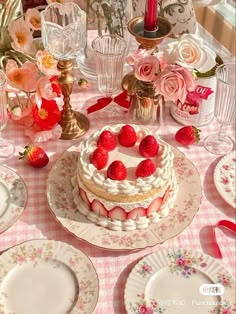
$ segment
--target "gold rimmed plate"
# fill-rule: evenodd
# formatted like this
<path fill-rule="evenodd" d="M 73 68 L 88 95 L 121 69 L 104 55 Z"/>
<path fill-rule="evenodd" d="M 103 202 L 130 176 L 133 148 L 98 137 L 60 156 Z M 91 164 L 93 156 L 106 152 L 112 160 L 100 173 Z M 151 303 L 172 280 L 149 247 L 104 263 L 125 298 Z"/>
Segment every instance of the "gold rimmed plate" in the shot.
<path fill-rule="evenodd" d="M 91 314 L 95 308 L 98 298 L 99 285 L 97 274 L 90 259 L 81 251 L 63 242 L 48 240 L 33 240 L 22 243 L 7 250 L 0 257 L 0 308 L 4 314 L 9 314 L 13 313 L 22 314 L 39 314 L 46 313 L 55 314 L 64 313 L 77 314 L 81 313 L 86 314 Z"/>
<path fill-rule="evenodd" d="M 222 264 L 202 252 L 181 248 L 173 248 L 159 251 L 147 255 L 136 264 L 129 275 L 125 286 L 124 299 L 127 314 L 142 313 L 151 313 L 180 314 L 186 313 L 199 314 L 214 314 L 233 313 L 235 308 L 235 280 L 231 273 L 227 271 Z"/>
<path fill-rule="evenodd" d="M 11 169 L 4 166 L 0 166 L 0 225 L 0 234 L 12 226 L 19 218 L 23 212 L 23 211 L 26 206 L 27 200 L 27 189 L 23 180 L 18 174 Z"/>
<path fill-rule="evenodd" d="M 171 208 L 168 217 L 162 218 L 159 222 L 150 224 L 148 228 L 142 230 L 126 231 L 114 231 L 97 225 L 90 221 L 77 210 L 77 206 L 74 203 L 72 192 L 73 188 L 71 180 L 76 170 L 79 148 L 78 146 L 73 145 L 63 153 L 61 157 L 56 161 L 49 174 L 47 182 L 46 194 L 49 207 L 57 220 L 65 229 L 79 238 L 95 246 L 111 250 L 135 250 L 153 246 L 163 242 L 177 235 L 187 228 L 191 222 L 199 208 L 201 200 L 202 194 L 200 177 L 198 172 L 194 166 L 181 152 L 174 148 L 175 157 L 174 164 L 176 172 L 178 185 L 178 193 L 173 208 Z M 82 200 L 80 206 L 85 206 Z"/>

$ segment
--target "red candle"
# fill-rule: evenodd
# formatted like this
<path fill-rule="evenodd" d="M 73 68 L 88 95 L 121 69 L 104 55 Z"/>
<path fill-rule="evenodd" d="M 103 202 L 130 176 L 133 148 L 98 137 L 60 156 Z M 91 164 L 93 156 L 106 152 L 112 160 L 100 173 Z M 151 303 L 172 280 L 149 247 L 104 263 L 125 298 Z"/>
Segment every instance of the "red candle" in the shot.
<path fill-rule="evenodd" d="M 146 0 L 145 14 L 144 17 L 144 30 L 147 31 L 156 31 L 157 29 L 157 25 L 158 7 L 158 0 Z"/>

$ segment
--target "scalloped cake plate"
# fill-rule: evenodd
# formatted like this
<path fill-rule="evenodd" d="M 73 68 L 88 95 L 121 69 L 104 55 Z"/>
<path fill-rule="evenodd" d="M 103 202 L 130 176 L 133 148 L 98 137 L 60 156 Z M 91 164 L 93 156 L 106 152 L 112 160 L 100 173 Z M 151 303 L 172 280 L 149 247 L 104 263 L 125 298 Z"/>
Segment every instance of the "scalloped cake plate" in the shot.
<path fill-rule="evenodd" d="M 153 246 L 175 236 L 184 230 L 191 222 L 199 208 L 202 194 L 200 176 L 193 164 L 180 152 L 177 149 L 173 148 L 175 155 L 175 159 L 174 163 L 177 176 L 177 181 L 179 186 L 176 201 L 168 216 L 162 219 L 157 223 L 151 224 L 147 229 L 130 231 L 114 231 L 96 225 L 90 221 L 77 210 L 73 200 L 71 179 L 76 171 L 77 162 L 79 147 L 74 145 L 67 149 L 56 162 L 50 171 L 47 182 L 46 194 L 49 207 L 57 220 L 63 227 L 78 238 L 83 240 L 95 246 L 111 250 L 135 250 Z M 82 201 L 80 206 L 85 206 Z"/>
<path fill-rule="evenodd" d="M 27 200 L 27 189 L 24 182 L 20 176 L 15 172 L 9 168 L 4 166 L 0 166 L 0 200 L 1 198 L 0 207 L 0 234 L 6 230 L 14 224 L 18 220 L 26 206 Z"/>
<path fill-rule="evenodd" d="M 221 196 L 228 204 L 234 208 L 236 208 L 236 151 L 233 151 L 228 154 L 220 159 L 215 168 L 213 178 L 214 176 L 214 181 L 216 188 L 218 192 Z"/>
<path fill-rule="evenodd" d="M 94 267 L 90 260 L 84 253 L 70 245 L 59 241 L 47 240 L 32 240 L 20 244 L 9 249 L 0 256 L 0 312 L 6 314 L 16 313 L 19 314 L 40 314 L 44 313 L 57 314 L 61 313 L 80 314 L 91 314 L 97 304 L 99 287 L 98 277 Z"/>
<path fill-rule="evenodd" d="M 197 314 L 216 314 L 233 313 L 235 294 L 235 281 L 232 275 L 218 262 L 209 256 L 199 251 L 194 251 L 186 249 L 165 249 L 147 255 L 134 266 L 127 279 L 125 287 L 124 298 L 127 314 L 144 313 L 151 313 L 180 314 L 186 313 Z"/>

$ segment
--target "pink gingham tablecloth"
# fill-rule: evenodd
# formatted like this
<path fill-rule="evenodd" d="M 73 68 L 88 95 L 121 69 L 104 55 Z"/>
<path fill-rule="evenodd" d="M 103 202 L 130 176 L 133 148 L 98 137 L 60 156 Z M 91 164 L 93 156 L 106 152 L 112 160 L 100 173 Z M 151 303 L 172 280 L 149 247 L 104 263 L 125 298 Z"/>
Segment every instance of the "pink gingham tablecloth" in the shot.
<path fill-rule="evenodd" d="M 235 222 L 235 209 L 226 203 L 217 191 L 213 179 L 213 173 L 216 165 L 221 157 L 208 153 L 201 143 L 205 136 L 218 130 L 218 125 L 216 120 L 201 128 L 201 140 L 198 145 L 194 145 L 190 147 L 184 147 L 175 142 L 174 135 L 181 126 L 168 115 L 163 125 L 158 128 L 158 124 L 150 127 L 154 130 L 158 130 L 160 135 L 172 145 L 177 147 L 195 166 L 199 171 L 202 187 L 202 199 L 200 207 L 191 223 L 185 230 L 175 237 L 155 246 L 136 251 L 112 251 L 99 248 L 78 239 L 74 235 L 70 234 L 57 223 L 47 205 L 46 196 L 46 182 L 50 169 L 62 153 L 70 146 L 80 140 L 68 141 L 60 140 L 48 142 L 41 144 L 50 157 L 50 162 L 45 168 L 35 169 L 28 166 L 18 159 L 17 152 L 22 151 L 28 140 L 24 135 L 23 127 L 15 122 L 10 121 L 1 136 L 11 139 L 16 147 L 16 155 L 4 164 L 18 173 L 24 181 L 28 190 L 28 199 L 26 208 L 17 222 L 10 228 L 0 235 L 0 252 L 26 240 L 37 239 L 51 239 L 66 242 L 81 250 L 90 258 L 96 269 L 99 280 L 99 298 L 94 313 L 99 314 L 113 313 L 120 314 L 125 313 L 124 300 L 124 289 L 127 278 L 132 268 L 139 259 L 149 253 L 165 248 L 183 247 L 201 251 L 214 256 L 207 231 L 208 226 L 213 226 L 220 220 L 225 219 Z M 216 232 L 217 240 L 223 256 L 221 262 L 235 276 L 235 239 L 222 229 L 217 228 Z M 73 108 L 83 112 L 86 101 L 99 94 L 95 82 L 90 81 L 91 87 L 87 90 L 79 90 L 75 85 L 71 101 Z M 90 117 L 91 126 L 89 131 L 83 138 L 102 126 L 95 115 Z M 215 48 L 220 53 L 227 57 L 224 49 L 212 41 Z M 229 133 L 235 140 L 235 124 L 227 128 Z M 210 44 L 212 38 L 208 36 Z"/>

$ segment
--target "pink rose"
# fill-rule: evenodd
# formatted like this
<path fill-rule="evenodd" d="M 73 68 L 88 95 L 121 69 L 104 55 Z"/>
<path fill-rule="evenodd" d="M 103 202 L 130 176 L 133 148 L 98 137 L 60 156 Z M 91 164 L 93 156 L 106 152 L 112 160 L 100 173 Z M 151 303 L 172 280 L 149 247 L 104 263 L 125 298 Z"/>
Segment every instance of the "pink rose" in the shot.
<path fill-rule="evenodd" d="M 157 76 L 160 71 L 160 65 L 159 60 L 155 57 L 151 55 L 147 56 L 146 56 L 140 59 L 137 59 L 134 63 L 134 69 L 135 75 L 138 80 L 146 81 L 147 82 L 155 81 Z"/>
<path fill-rule="evenodd" d="M 185 264 L 185 260 L 181 258 L 177 259 L 176 263 L 180 266 L 184 266 Z"/>
<path fill-rule="evenodd" d="M 145 56 L 150 55 L 146 49 L 139 48 L 136 52 L 133 53 L 128 55 L 125 59 L 125 60 L 128 64 L 132 66 L 136 60 L 138 60 L 144 57 Z"/>
<path fill-rule="evenodd" d="M 165 38 L 159 46 L 160 50 L 164 52 L 164 57 L 166 58 L 168 63 L 175 63 L 187 68 L 191 69 L 195 69 L 200 72 L 204 73 L 208 71 L 215 66 L 216 62 L 215 61 L 216 55 L 214 51 L 208 47 L 204 45 L 203 39 L 194 34 L 184 34 L 177 39 L 169 38 Z"/>
<path fill-rule="evenodd" d="M 156 89 L 157 93 L 161 94 L 164 98 L 165 101 L 171 101 L 175 102 L 179 100 L 182 103 L 184 103 L 187 96 L 187 92 L 195 90 L 195 86 L 196 86 L 194 78 L 190 72 L 185 68 L 175 65 L 168 65 L 158 76 L 155 82 Z"/>
<path fill-rule="evenodd" d="M 143 314 L 153 314 L 153 309 L 152 307 L 148 307 L 144 304 L 140 304 L 138 308 L 138 313 Z"/>

